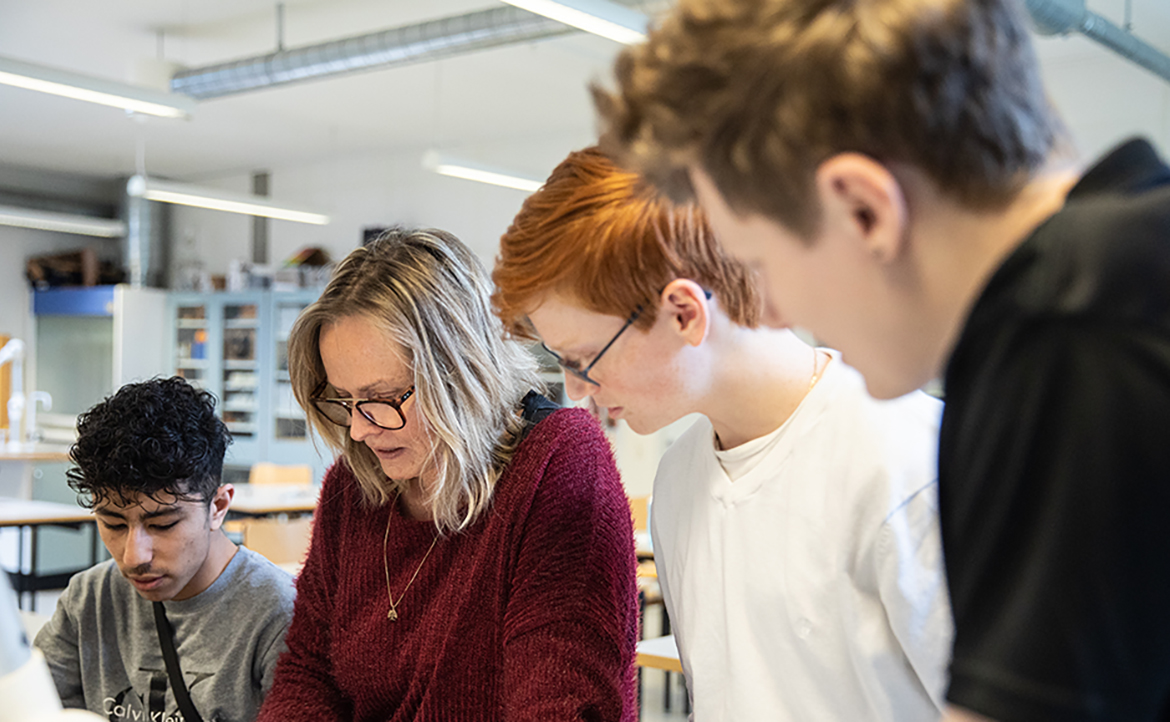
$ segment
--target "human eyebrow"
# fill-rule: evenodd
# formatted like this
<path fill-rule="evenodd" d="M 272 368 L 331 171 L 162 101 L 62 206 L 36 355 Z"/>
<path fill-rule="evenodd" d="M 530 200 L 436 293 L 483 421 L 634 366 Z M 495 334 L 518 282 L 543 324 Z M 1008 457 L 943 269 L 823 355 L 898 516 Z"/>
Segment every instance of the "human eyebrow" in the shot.
<path fill-rule="evenodd" d="M 94 514 L 101 517 L 118 519 L 123 521 L 125 518 L 122 514 L 103 508 L 94 508 Z"/>
<path fill-rule="evenodd" d="M 396 399 L 404 394 L 410 388 L 410 384 L 389 384 L 382 382 L 358 389 L 366 399 Z"/>
<path fill-rule="evenodd" d="M 327 383 L 321 393 L 322 398 L 349 399 L 353 398 L 370 400 L 385 399 L 396 399 L 406 393 L 410 388 L 412 384 L 408 383 L 402 384 L 394 384 L 384 381 L 379 381 L 357 389 L 357 397 L 349 392 L 339 388 L 331 383 Z"/>
<path fill-rule="evenodd" d="M 177 507 L 165 507 L 144 513 L 143 518 L 146 519 L 155 519 L 166 516 L 181 514 L 181 510 Z"/>

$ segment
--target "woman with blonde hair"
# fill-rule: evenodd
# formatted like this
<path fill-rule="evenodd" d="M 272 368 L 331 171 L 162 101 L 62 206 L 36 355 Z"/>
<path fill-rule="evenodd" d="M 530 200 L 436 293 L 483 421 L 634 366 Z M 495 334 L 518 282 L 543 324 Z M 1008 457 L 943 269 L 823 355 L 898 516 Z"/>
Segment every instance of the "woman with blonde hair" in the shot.
<path fill-rule="evenodd" d="M 454 236 L 439 230 L 392 230 L 346 257 L 319 299 L 300 316 L 289 339 L 289 369 L 295 393 L 314 428 L 340 456 L 324 479 L 309 555 L 300 575 L 294 617 L 272 689 L 260 714 L 260 720 L 635 720 L 633 662 L 637 615 L 630 513 L 608 444 L 596 422 L 584 410 L 560 410 L 533 390 L 540 387 L 534 360 L 517 342 L 507 339 L 489 304 L 490 280 L 476 256 Z"/>

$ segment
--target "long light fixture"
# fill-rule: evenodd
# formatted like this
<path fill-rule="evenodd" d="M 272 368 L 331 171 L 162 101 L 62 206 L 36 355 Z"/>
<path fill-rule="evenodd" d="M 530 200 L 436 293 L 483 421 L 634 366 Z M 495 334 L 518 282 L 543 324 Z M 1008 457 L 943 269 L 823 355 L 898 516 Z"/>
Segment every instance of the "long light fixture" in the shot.
<path fill-rule="evenodd" d="M 191 97 L 155 91 L 145 88 L 33 64 L 0 56 L 0 83 L 12 86 L 124 109 L 138 113 L 171 118 L 189 118 L 194 111 L 196 103 Z"/>
<path fill-rule="evenodd" d="M 127 182 L 127 195 L 155 201 L 304 223 L 322 225 L 330 223 L 330 216 L 320 213 L 271 203 L 262 197 L 235 193 L 180 183 L 159 180 L 136 174 Z"/>
<path fill-rule="evenodd" d="M 608 0 L 502 0 L 506 3 L 580 29 L 628 45 L 645 41 L 648 22 L 646 15 Z"/>
<path fill-rule="evenodd" d="M 61 232 L 108 238 L 112 238 L 125 236 L 127 228 L 124 222 L 117 220 L 100 218 L 81 215 L 42 211 L 10 206 L 0 206 L 0 225 L 19 227 L 40 230 Z"/>
<path fill-rule="evenodd" d="M 446 176 L 460 178 L 530 192 L 534 192 L 543 185 L 542 181 L 521 176 L 511 172 L 448 156 L 432 150 L 424 154 L 422 164 L 424 168 Z"/>

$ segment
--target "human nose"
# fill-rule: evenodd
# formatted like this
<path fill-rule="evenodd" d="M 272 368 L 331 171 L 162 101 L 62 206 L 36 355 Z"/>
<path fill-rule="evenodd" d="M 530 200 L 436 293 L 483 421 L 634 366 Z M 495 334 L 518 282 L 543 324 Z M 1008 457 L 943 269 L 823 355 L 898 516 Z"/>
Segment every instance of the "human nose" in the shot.
<path fill-rule="evenodd" d="M 122 566 L 133 568 L 150 565 L 153 558 L 153 540 L 148 532 L 142 528 L 130 527 L 127 532 L 123 552 Z"/>
<path fill-rule="evenodd" d="M 369 421 L 362 412 L 355 407 L 351 409 L 350 437 L 356 442 L 360 443 L 371 436 L 375 435 L 383 430 Z"/>
<path fill-rule="evenodd" d="M 574 402 L 579 401 L 593 394 L 597 387 L 596 385 L 588 382 L 572 373 L 565 371 L 563 375 L 565 380 L 565 394 Z"/>

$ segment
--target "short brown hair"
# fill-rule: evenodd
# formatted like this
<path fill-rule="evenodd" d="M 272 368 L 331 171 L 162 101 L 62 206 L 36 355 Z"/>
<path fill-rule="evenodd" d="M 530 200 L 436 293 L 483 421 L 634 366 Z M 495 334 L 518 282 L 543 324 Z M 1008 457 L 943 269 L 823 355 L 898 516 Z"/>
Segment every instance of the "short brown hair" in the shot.
<path fill-rule="evenodd" d="M 676 278 L 690 278 L 714 294 L 733 322 L 753 328 L 759 321 L 763 303 L 752 273 L 721 250 L 700 209 L 693 205 L 676 206 L 641 181 L 638 175 L 622 170 L 595 147 L 572 153 L 557 167 L 542 188 L 529 197 L 502 239 L 492 278 L 497 287 L 491 301 L 507 328 L 518 336 L 535 337 L 526 317 L 550 292 L 564 293 L 592 312 L 626 317 L 641 305 L 643 310 L 635 324 L 644 329 L 653 324 L 661 291 Z"/>
<path fill-rule="evenodd" d="M 708 173 L 735 212 L 767 215 L 807 238 L 815 234 L 820 213 L 812 184 L 818 165 L 839 152 L 859 152 L 883 163 L 907 163 L 921 169 L 945 194 L 970 207 L 992 209 L 1006 204 L 1049 157 L 1060 126 L 1046 99 L 1025 20 L 1014 0 L 680 0 L 678 7 L 650 34 L 646 44 L 626 49 L 616 62 L 617 93 L 592 88 L 604 128 L 601 146 L 623 164 L 636 169 L 677 200 L 692 197 L 687 168 L 698 167 Z"/>

